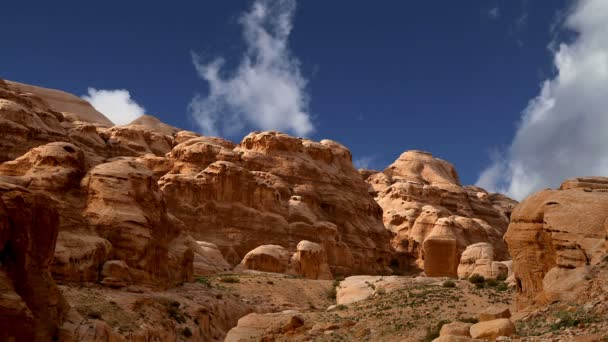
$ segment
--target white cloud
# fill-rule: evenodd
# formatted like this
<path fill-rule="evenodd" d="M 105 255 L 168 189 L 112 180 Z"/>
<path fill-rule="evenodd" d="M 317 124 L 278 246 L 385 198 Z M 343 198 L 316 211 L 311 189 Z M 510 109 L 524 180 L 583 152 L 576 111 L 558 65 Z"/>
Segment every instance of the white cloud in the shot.
<path fill-rule="evenodd" d="M 500 8 L 496 5 L 488 10 L 487 13 L 488 17 L 493 20 L 495 20 L 499 19 L 501 15 Z"/>
<path fill-rule="evenodd" d="M 102 89 L 88 88 L 88 94 L 81 97 L 90 103 L 95 109 L 103 114 L 116 125 L 125 125 L 145 114 L 145 109 L 132 99 L 129 91 L 122 89 L 108 90 Z"/>
<path fill-rule="evenodd" d="M 504 192 L 517 199 L 521 199 L 533 192 L 543 188 L 558 186 L 562 180 L 569 177 L 595 175 L 608 176 L 608 0 L 579 0 L 568 14 L 564 23 L 566 29 L 574 31 L 577 35 L 570 43 L 552 44 L 557 75 L 542 82 L 540 94 L 530 101 L 522 116 L 519 126 L 511 145 L 502 158 L 498 159 L 488 168 L 481 173 L 477 185 L 496 191 Z"/>
<path fill-rule="evenodd" d="M 372 164 L 375 159 L 373 156 L 364 156 L 353 160 L 353 163 L 356 169 L 368 169 L 372 168 Z"/>
<path fill-rule="evenodd" d="M 190 113 L 205 135 L 234 135 L 240 133 L 245 129 L 280 130 L 305 136 L 313 132 L 314 128 L 308 110 L 309 97 L 306 91 L 307 80 L 300 73 L 298 60 L 292 56 L 288 46 L 288 38 L 293 26 L 293 21 L 296 5 L 296 0 L 258 0 L 253 3 L 252 8 L 240 18 L 244 38 L 247 48 L 238 67 L 231 73 L 224 77 L 221 72 L 225 62 L 222 58 L 206 63 L 202 62 L 199 56 L 193 55 L 193 62 L 199 74 L 209 84 L 209 92 L 206 96 L 198 95 L 193 98 L 189 106 Z"/>

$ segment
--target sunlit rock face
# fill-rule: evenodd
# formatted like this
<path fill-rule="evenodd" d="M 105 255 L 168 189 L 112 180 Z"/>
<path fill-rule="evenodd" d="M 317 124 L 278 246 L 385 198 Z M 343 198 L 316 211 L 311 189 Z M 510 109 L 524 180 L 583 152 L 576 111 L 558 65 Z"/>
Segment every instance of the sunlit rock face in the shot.
<path fill-rule="evenodd" d="M 520 308 L 535 304 L 545 304 L 557 300 L 570 300 L 575 293 L 574 289 L 584 283 L 589 267 L 600 263 L 607 252 L 608 220 L 608 178 L 600 177 L 586 177 L 565 180 L 558 190 L 544 190 L 531 195 L 515 207 L 505 239 L 513 259 L 513 269 L 518 289 L 517 303 Z"/>
<path fill-rule="evenodd" d="M 231 264 L 238 264 L 248 252 L 262 245 L 276 244 L 295 252 L 299 241 L 306 240 L 320 244 L 326 252 L 328 263 L 334 274 L 367 273 L 384 273 L 390 271 L 387 267 L 391 257 L 390 233 L 385 230 L 381 220 L 381 209 L 367 192 L 367 187 L 352 165 L 351 154 L 344 146 L 329 140 L 315 142 L 276 132 L 256 132 L 248 135 L 236 146 L 222 139 L 202 137 L 188 140 L 176 146 L 168 156 L 175 158 L 172 169 L 158 180 L 171 212 L 185 223 L 195 238 L 216 244 Z"/>
<path fill-rule="evenodd" d="M 368 184 L 368 190 L 375 198 L 383 210 L 383 221 L 385 226 L 393 235 L 391 244 L 397 254 L 399 265 L 392 265 L 404 269 L 412 268 L 422 270 L 429 276 L 444 276 L 457 277 L 461 256 L 467 247 L 475 243 L 486 242 L 493 246 L 494 260 L 508 260 L 509 256 L 506 246 L 502 239 L 508 225 L 511 212 L 516 202 L 502 195 L 489 193 L 479 187 L 461 186 L 457 173 L 453 165 L 422 151 L 407 151 L 382 172 L 367 170 L 361 170 L 360 174 Z"/>

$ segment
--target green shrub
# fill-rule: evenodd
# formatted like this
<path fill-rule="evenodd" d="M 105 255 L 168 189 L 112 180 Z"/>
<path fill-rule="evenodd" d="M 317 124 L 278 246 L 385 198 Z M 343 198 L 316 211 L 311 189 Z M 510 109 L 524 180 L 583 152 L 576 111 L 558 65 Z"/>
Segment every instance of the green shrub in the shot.
<path fill-rule="evenodd" d="M 195 278 L 195 282 L 201 284 L 206 287 L 211 288 L 211 283 L 209 279 L 206 277 L 200 276 Z"/>
<path fill-rule="evenodd" d="M 484 288 L 485 284 L 483 283 L 475 283 L 475 287 L 478 289 L 480 289 Z"/>
<path fill-rule="evenodd" d="M 326 293 L 327 298 L 331 300 L 335 300 L 336 298 L 337 292 L 336 287 L 333 286 L 327 290 Z"/>
<path fill-rule="evenodd" d="M 501 283 L 500 282 L 496 288 L 497 291 L 501 291 L 501 292 L 509 290 L 508 289 L 508 285 L 506 283 L 502 282 Z"/>
<path fill-rule="evenodd" d="M 475 273 L 476 274 L 471 275 L 468 279 L 471 283 L 476 284 L 482 284 L 485 282 L 485 278 L 484 277 L 480 275 Z"/>
<path fill-rule="evenodd" d="M 454 281 L 450 280 L 445 280 L 447 281 L 444 281 L 442 285 L 447 288 L 452 288 L 456 287 L 456 283 Z"/>
<path fill-rule="evenodd" d="M 220 278 L 220 281 L 224 283 L 240 283 L 240 279 L 235 277 L 229 276 L 225 277 Z"/>
<path fill-rule="evenodd" d="M 490 287 L 495 287 L 499 285 L 497 284 L 499 284 L 497 280 L 493 279 L 489 279 L 486 281 L 486 285 Z"/>
<path fill-rule="evenodd" d="M 507 278 L 508 277 L 507 274 L 503 274 L 499 275 L 496 279 L 499 281 L 505 281 Z"/>
<path fill-rule="evenodd" d="M 477 318 L 475 317 L 467 317 L 465 318 L 459 318 L 458 321 L 466 323 L 470 323 L 475 324 L 479 322 Z"/>

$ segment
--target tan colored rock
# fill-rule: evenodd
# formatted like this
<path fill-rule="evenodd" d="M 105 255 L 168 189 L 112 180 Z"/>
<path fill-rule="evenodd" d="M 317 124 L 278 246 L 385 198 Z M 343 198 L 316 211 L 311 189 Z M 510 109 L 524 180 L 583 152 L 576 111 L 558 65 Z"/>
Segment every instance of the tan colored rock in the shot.
<path fill-rule="evenodd" d="M 459 336 L 470 337 L 469 331 L 472 324 L 458 321 L 456 321 L 443 325 L 440 331 L 440 336 Z"/>
<path fill-rule="evenodd" d="M 477 339 L 489 339 L 493 340 L 501 336 L 505 336 L 507 337 L 516 334 L 516 327 L 510 319 L 505 318 L 495 319 L 495 320 L 480 322 L 475 324 L 471 326 L 470 331 L 471 337 Z"/>
<path fill-rule="evenodd" d="M 228 333 L 224 341 L 229 342 L 234 342 L 249 341 L 253 339 L 273 338 L 270 336 L 277 334 L 284 334 L 292 332 L 304 325 L 304 319 L 295 311 L 284 311 L 286 312 L 263 314 L 253 313 L 239 319 L 237 326 L 231 329 Z"/>
<path fill-rule="evenodd" d="M 202 137 L 189 139 L 176 146 L 169 155 L 176 160 L 172 170 L 158 181 L 164 194 L 173 200 L 167 202 L 172 213 L 186 224 L 194 238 L 216 244 L 229 263 L 236 266 L 248 252 L 261 245 L 273 244 L 284 246 L 293 251 L 301 240 L 307 240 L 321 245 L 327 254 L 327 261 L 333 274 L 368 273 L 387 273 L 392 251 L 389 245 L 390 233 L 385 230 L 381 221 L 381 210 L 367 192 L 367 186 L 352 165 L 350 152 L 340 144 L 327 140 L 319 142 L 296 138 L 277 132 L 254 132 L 245 137 L 239 145 L 233 148 L 224 141 Z"/>
<path fill-rule="evenodd" d="M 193 269 L 195 275 L 211 275 L 231 270 L 230 265 L 224 258 L 217 246 L 211 243 L 202 241 L 194 241 L 193 238 L 189 244 L 188 244 L 194 253 Z"/>
<path fill-rule="evenodd" d="M 605 237 L 608 233 L 608 178 L 597 178 L 589 177 L 566 180 L 563 184 L 561 190 L 543 190 L 528 197 L 517 206 L 513 212 L 511 224 L 505 238 L 513 258 L 513 270 L 518 290 L 517 303 L 520 309 L 532 304 L 543 304 L 558 300 L 566 300 L 575 295 L 575 289 L 584 282 L 587 265 L 596 265 L 607 252 Z"/>
<path fill-rule="evenodd" d="M 336 304 L 346 305 L 367 299 L 375 295 L 381 294 L 382 292 L 387 293 L 410 286 L 417 286 L 428 285 L 437 282 L 437 278 L 418 277 L 414 278 L 395 276 L 373 276 L 361 275 L 348 277 L 339 283 L 336 289 Z"/>
<path fill-rule="evenodd" d="M 105 262 L 110 256 L 112 249 L 110 242 L 97 236 L 70 233 L 66 231 L 60 231 L 58 237 L 54 257 L 51 267 L 52 275 L 55 280 L 70 282 L 95 282 L 99 280 L 99 270 Z"/>
<path fill-rule="evenodd" d="M 173 240 L 178 238 L 184 228 L 181 223 L 167 213 L 165 201 L 154 180 L 153 173 L 134 160 L 124 159 L 101 164 L 92 169 L 83 181 L 83 187 L 88 195 L 87 204 L 84 215 L 90 227 L 112 244 L 114 257 L 123 260 L 129 265 L 131 276 L 135 282 L 166 282 L 167 280 L 184 281 L 184 269 L 170 267 L 169 246 Z M 190 259 L 189 271 L 185 275 L 192 275 L 192 250 L 184 247 L 183 254 L 184 260 Z M 182 261 L 175 261 L 180 267 Z"/>
<path fill-rule="evenodd" d="M 314 279 L 333 279 L 329 266 L 327 263 L 327 257 L 323 247 L 318 244 L 304 240 L 298 243 L 296 252 L 292 255 L 290 267 L 294 268 L 295 273 L 305 278 Z"/>
<path fill-rule="evenodd" d="M 489 321 L 502 318 L 510 318 L 511 314 L 509 308 L 505 307 L 489 307 L 483 311 L 478 314 L 479 320 L 481 322 L 485 321 Z"/>
<path fill-rule="evenodd" d="M 509 273 L 509 267 L 503 262 L 494 261 L 494 250 L 492 245 L 488 243 L 476 243 L 478 244 L 469 245 L 461 255 L 457 273 L 459 278 L 467 278 L 474 274 L 478 274 L 487 279 L 494 279 L 500 276 L 508 277 Z"/>
<path fill-rule="evenodd" d="M 20 94 L 26 95 L 31 94 L 38 98 L 32 101 L 41 100 L 51 109 L 57 112 L 66 112 L 77 117 L 81 121 L 91 122 L 107 126 L 111 126 L 114 124 L 101 113 L 94 109 L 93 106 L 86 101 L 76 96 L 62 91 L 25 84 L 6 80 L 6 83 L 9 89 Z"/>
<path fill-rule="evenodd" d="M 290 255 L 288 251 L 284 247 L 276 245 L 264 245 L 258 247 L 246 254 L 241 263 L 241 264 L 245 269 L 262 271 L 266 272 L 283 273 L 287 271 L 289 267 Z"/>
<path fill-rule="evenodd" d="M 112 277 L 123 280 L 130 283 L 131 278 L 128 265 L 124 261 L 120 260 L 109 260 L 104 263 L 101 272 L 101 277 Z"/>
<path fill-rule="evenodd" d="M 376 196 L 377 201 L 383 209 L 383 220 L 386 228 L 394 234 L 392 246 L 397 253 L 396 258 L 401 269 L 417 268 L 424 271 L 427 276 L 445 276 L 456 277 L 461 253 L 471 244 L 485 242 L 493 245 L 496 260 L 509 260 L 506 246 L 502 239 L 507 227 L 512 208 L 516 202 L 502 195 L 490 194 L 481 188 L 470 186 L 462 187 L 454 167 L 446 161 L 433 157 L 430 153 L 419 151 L 409 151 L 404 153 L 392 164 L 382 172 L 365 171 L 362 176 L 369 185 L 369 192 Z"/>
<path fill-rule="evenodd" d="M 469 338 L 471 337 L 459 336 L 449 335 L 445 335 L 437 338 L 432 341 L 433 342 L 465 342 L 476 341 L 480 341 L 482 340 L 475 339 Z"/>
<path fill-rule="evenodd" d="M 137 126 L 141 126 L 153 131 L 169 136 L 173 136 L 182 130 L 180 129 L 164 123 L 155 117 L 150 115 L 142 115 L 128 124 L 128 126 L 136 125 Z"/>

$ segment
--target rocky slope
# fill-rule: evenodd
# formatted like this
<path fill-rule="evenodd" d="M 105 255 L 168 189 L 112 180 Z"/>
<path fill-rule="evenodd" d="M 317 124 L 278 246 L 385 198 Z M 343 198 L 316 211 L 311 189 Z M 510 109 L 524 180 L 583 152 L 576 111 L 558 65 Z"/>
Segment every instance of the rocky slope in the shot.
<path fill-rule="evenodd" d="M 435 158 L 429 153 L 420 151 L 409 151 L 404 153 L 383 172 L 362 170 L 361 174 L 368 184 L 370 193 L 374 195 L 383 210 L 383 221 L 387 229 L 394 234 L 391 245 L 398 254 L 400 263 L 423 270 L 429 276 L 445 276 L 456 277 L 462 254 L 469 245 L 482 242 L 489 243 L 493 248 L 491 259 L 496 261 L 509 260 L 509 254 L 502 238 L 507 228 L 511 211 L 516 202 L 500 194 L 491 194 L 480 188 L 469 186 L 465 187 L 461 186 L 457 173 L 453 165 L 443 160 Z M 488 271 L 485 276 L 497 276 Z"/>

